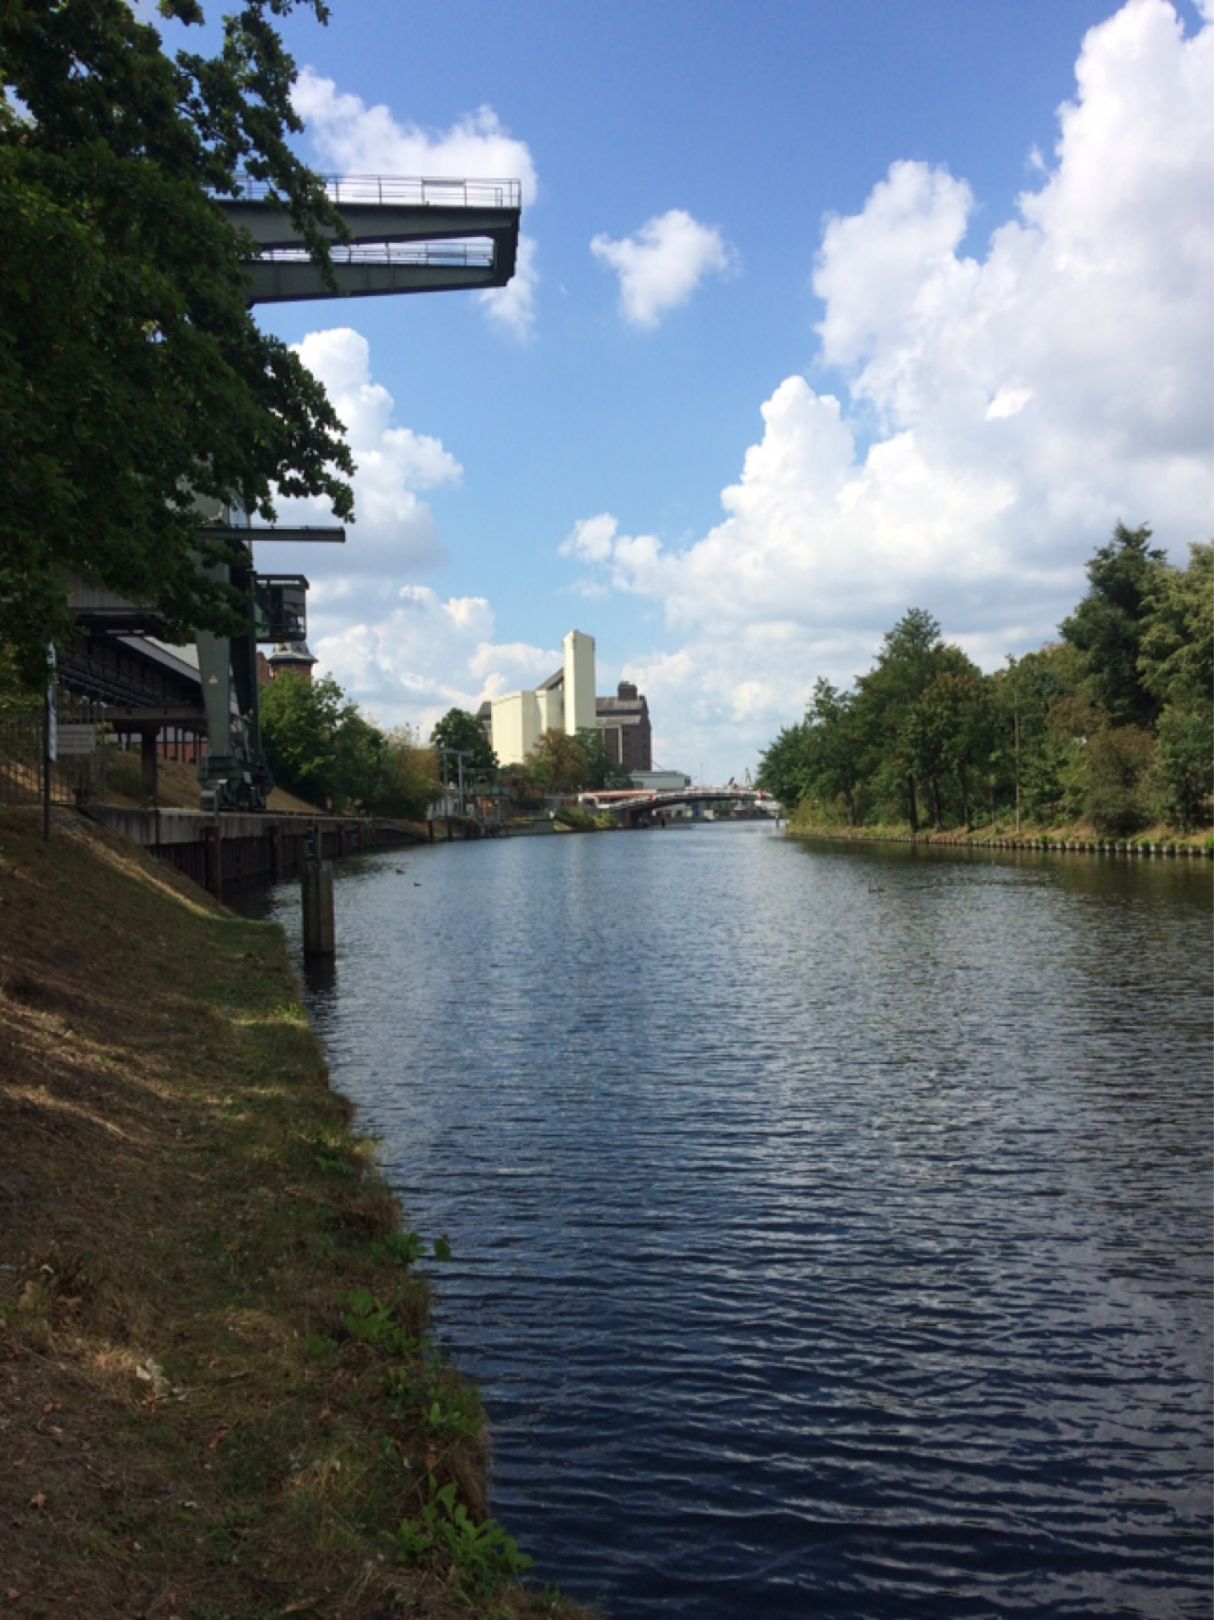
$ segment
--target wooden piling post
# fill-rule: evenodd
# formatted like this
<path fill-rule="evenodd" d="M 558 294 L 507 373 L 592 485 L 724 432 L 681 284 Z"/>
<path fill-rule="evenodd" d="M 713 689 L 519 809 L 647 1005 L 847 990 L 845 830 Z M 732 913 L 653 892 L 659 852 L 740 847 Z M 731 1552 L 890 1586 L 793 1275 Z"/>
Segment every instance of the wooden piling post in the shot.
<path fill-rule="evenodd" d="M 303 928 L 303 945 L 305 957 L 332 957 L 335 953 L 335 930 L 332 862 L 311 855 L 303 864 L 301 885 Z"/>
<path fill-rule="evenodd" d="M 222 898 L 223 884 L 223 858 L 221 822 L 217 813 L 213 825 L 203 828 L 205 887 L 218 898 Z"/>
<path fill-rule="evenodd" d="M 141 781 L 144 798 L 155 803 L 158 797 L 158 732 L 148 727 L 141 732 Z"/>

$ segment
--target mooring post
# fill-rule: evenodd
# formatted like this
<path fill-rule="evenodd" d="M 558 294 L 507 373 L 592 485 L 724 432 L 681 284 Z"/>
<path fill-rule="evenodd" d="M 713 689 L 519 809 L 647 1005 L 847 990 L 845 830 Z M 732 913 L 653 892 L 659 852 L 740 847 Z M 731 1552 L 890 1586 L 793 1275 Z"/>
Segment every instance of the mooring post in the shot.
<path fill-rule="evenodd" d="M 141 733 L 141 779 L 143 795 L 145 799 L 155 802 L 158 797 L 158 732 L 145 728 Z"/>
<path fill-rule="evenodd" d="M 315 830 L 308 837 L 303 865 L 301 885 L 304 957 L 332 957 L 335 953 L 335 931 L 332 862 L 320 858 Z"/>
<path fill-rule="evenodd" d="M 217 812 L 212 826 L 202 828 L 204 856 L 204 884 L 208 891 L 218 898 L 222 898 L 223 882 L 222 826 Z"/>

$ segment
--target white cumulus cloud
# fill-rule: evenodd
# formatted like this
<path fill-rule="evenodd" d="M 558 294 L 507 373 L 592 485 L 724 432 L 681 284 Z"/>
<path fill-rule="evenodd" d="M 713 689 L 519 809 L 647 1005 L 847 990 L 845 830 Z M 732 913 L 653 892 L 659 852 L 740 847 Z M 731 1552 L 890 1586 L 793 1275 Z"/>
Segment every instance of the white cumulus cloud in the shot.
<path fill-rule="evenodd" d="M 528 145 L 508 133 L 492 107 L 483 106 L 443 130 L 427 130 L 416 124 L 399 122 L 387 105 L 368 106 L 359 96 L 340 92 L 335 82 L 306 67 L 296 78 L 291 102 L 307 125 L 321 164 L 341 175 L 378 175 L 466 180 L 513 180 L 519 182 L 524 209 L 536 203 L 539 191 L 537 173 Z M 527 337 L 535 324 L 538 277 L 536 240 L 521 234 L 515 275 L 504 288 L 484 289 L 478 299 L 492 323 L 516 337 Z"/>
<path fill-rule="evenodd" d="M 305 67 L 297 77 L 292 93 L 293 106 L 306 123 L 322 161 L 341 174 L 468 179 L 510 179 L 520 181 L 524 207 L 536 202 L 539 182 L 527 144 L 510 136 L 491 107 L 483 106 L 444 131 L 428 131 L 415 124 L 399 122 L 385 104 L 368 107 L 357 95 L 340 93 L 335 82 Z"/>
<path fill-rule="evenodd" d="M 524 339 L 530 336 L 535 326 L 537 307 L 537 289 L 540 277 L 537 265 L 538 246 L 535 240 L 520 232 L 515 273 L 504 287 L 482 289 L 476 297 L 492 322 L 515 338 Z"/>
<path fill-rule="evenodd" d="M 445 554 L 433 513 L 417 492 L 458 483 L 462 472 L 460 464 L 438 439 L 395 424 L 393 395 L 372 378 L 369 346 L 364 336 L 351 328 L 343 327 L 309 333 L 295 349 L 304 363 L 322 383 L 345 428 L 357 468 L 354 479 L 355 519 L 343 548 L 313 547 L 302 564 L 321 581 L 358 573 L 400 573 L 434 566 Z M 281 522 L 330 523 L 333 519 L 325 504 L 317 500 L 283 499 L 278 504 Z"/>
<path fill-rule="evenodd" d="M 381 725 L 411 724 L 427 738 L 434 725 L 452 706 L 474 711 L 483 699 L 535 683 L 561 664 L 561 652 L 520 643 L 495 644 L 493 611 L 486 597 L 441 597 L 429 587 L 406 584 L 365 618 L 351 623 L 348 609 L 317 637 L 313 648 L 325 673 L 333 675 L 353 699 Z"/>
<path fill-rule="evenodd" d="M 1182 561 L 1187 542 L 1210 534 L 1214 243 L 1210 215 L 1214 134 L 1214 27 L 1188 35 L 1168 0 L 1132 0 L 1082 41 L 1074 97 L 1059 109 L 1057 143 L 1010 216 L 977 247 L 965 247 L 978 203 L 967 181 L 923 162 L 895 161 L 856 214 L 826 220 L 813 273 L 821 303 L 819 372 L 836 374 L 831 391 L 790 375 L 762 406 L 763 434 L 745 454 L 739 481 L 722 492 L 723 519 L 697 542 L 675 549 L 653 535 L 624 535 L 610 513 L 581 520 L 560 548 L 601 583 L 655 599 L 681 646 L 632 661 L 649 697 L 660 738 L 676 738 L 686 768 L 715 755 L 733 772 L 800 712 L 818 673 L 847 683 L 870 664 L 882 635 L 909 606 L 927 607 L 984 667 L 1049 638 L 1084 589 L 1084 564 L 1118 521 L 1147 522 Z"/>
<path fill-rule="evenodd" d="M 616 240 L 599 233 L 590 242 L 592 254 L 616 273 L 619 280 L 621 313 L 628 323 L 644 328 L 655 328 L 669 311 L 687 302 L 708 273 L 726 275 L 734 265 L 734 253 L 717 228 L 703 225 L 684 210 L 673 209 L 648 221 L 635 235 Z"/>

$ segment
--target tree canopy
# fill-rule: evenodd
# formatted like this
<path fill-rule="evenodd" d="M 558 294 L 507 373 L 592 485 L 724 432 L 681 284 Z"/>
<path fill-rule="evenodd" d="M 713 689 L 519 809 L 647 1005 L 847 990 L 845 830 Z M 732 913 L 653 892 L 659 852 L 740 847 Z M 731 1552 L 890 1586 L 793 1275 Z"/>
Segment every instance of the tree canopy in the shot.
<path fill-rule="evenodd" d="M 945 643 L 933 616 L 913 608 L 887 633 L 872 668 L 846 693 L 819 679 L 803 719 L 782 729 L 764 755 L 758 781 L 789 807 L 804 805 L 809 818 L 873 824 L 896 822 L 917 831 L 925 812 L 935 829 L 1023 815 L 1039 823 L 1084 819 L 1102 833 L 1131 833 L 1161 818 L 1188 829 L 1210 816 L 1214 733 L 1214 545 L 1193 545 L 1187 568 L 1176 568 L 1149 544 L 1151 530 L 1118 525 L 1109 543 L 1099 548 L 1088 568 L 1090 590 L 1061 627 L 1065 640 L 1017 659 L 991 676 L 984 676 L 959 648 Z"/>
<path fill-rule="evenodd" d="M 1139 664 L 1144 627 L 1160 576 L 1167 568 L 1165 553 L 1148 545 L 1153 531 L 1146 524 L 1132 530 L 1119 521 L 1109 542 L 1097 550 L 1087 569 L 1091 589 L 1060 627 L 1064 638 L 1085 655 L 1087 694 L 1118 723 L 1146 725 L 1158 718 L 1160 703 L 1146 685 Z"/>
<path fill-rule="evenodd" d="M 437 749 L 458 750 L 468 753 L 470 757 L 465 762 L 465 774 L 497 772 L 498 760 L 486 737 L 481 722 L 471 713 L 457 707 L 449 710 L 432 729 L 431 742 Z M 453 779 L 457 774 L 452 763 L 450 774 Z"/>
<path fill-rule="evenodd" d="M 323 388 L 284 343 L 259 331 L 250 314 L 244 264 L 254 248 L 214 201 L 238 193 L 243 172 L 283 199 L 313 254 L 325 264 L 324 230 L 341 228 L 321 182 L 292 155 L 286 138 L 301 126 L 288 98 L 295 70 L 272 25 L 296 0 L 246 0 L 226 22 L 218 54 L 165 53 L 157 29 L 138 19 L 128 0 L 8 0 L 0 10 L 0 441 L 0 614 L 28 679 L 40 677 L 47 642 L 71 633 L 65 591 L 69 575 L 100 584 L 164 614 L 170 634 L 234 628 L 232 600 L 199 566 L 196 496 L 273 518 L 273 493 L 326 496 L 341 519 L 352 517 L 351 458 Z M 161 0 L 161 14 L 191 26 L 204 20 L 198 0 Z M 326 20 L 324 0 L 300 0 Z"/>
<path fill-rule="evenodd" d="M 367 718 L 330 676 L 314 680 L 289 671 L 276 677 L 261 693 L 261 724 L 267 755 L 277 783 L 320 807 L 379 815 L 422 818 L 439 791 L 434 751 L 420 745 L 408 727 L 385 733 Z"/>
<path fill-rule="evenodd" d="M 594 728 L 582 728 L 573 734 L 555 730 L 546 731 L 536 742 L 525 762 L 525 772 L 531 783 L 543 793 L 589 791 L 629 786 L 630 774 L 611 761 L 602 732 Z"/>

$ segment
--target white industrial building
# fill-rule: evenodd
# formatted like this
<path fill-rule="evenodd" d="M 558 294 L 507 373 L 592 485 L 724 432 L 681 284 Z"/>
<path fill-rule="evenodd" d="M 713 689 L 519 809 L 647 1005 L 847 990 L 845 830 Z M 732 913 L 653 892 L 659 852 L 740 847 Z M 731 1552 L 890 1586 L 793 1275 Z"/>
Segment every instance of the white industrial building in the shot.
<path fill-rule="evenodd" d="M 488 704 L 492 745 L 502 766 L 523 762 L 545 731 L 554 730 L 573 734 L 582 729 L 596 728 L 595 638 L 573 629 L 563 639 L 563 667 L 534 690 L 514 692 Z"/>

